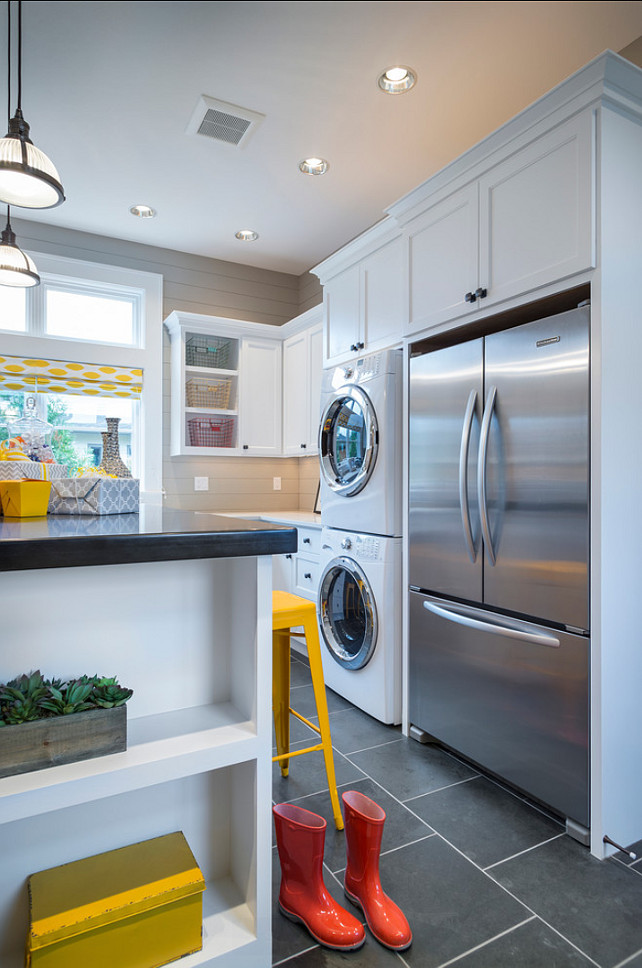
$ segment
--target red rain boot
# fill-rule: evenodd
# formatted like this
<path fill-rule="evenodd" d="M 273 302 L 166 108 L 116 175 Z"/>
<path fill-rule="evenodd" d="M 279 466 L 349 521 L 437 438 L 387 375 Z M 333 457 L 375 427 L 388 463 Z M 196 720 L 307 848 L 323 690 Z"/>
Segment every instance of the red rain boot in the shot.
<path fill-rule="evenodd" d="M 326 821 L 318 815 L 292 804 L 277 804 L 273 809 L 278 850 L 282 875 L 279 897 L 280 912 L 293 921 L 302 923 L 316 941 L 328 948 L 343 950 L 353 950 L 361 947 L 366 939 L 363 925 L 351 914 L 334 900 L 327 890 L 323 880 L 322 868 Z"/>
<path fill-rule="evenodd" d="M 364 911 L 367 924 L 375 938 L 386 947 L 399 951 L 407 949 L 412 941 L 412 933 L 407 920 L 400 908 L 383 892 L 379 876 L 379 859 L 385 814 L 384 810 L 372 800 L 357 791 L 348 791 L 343 794 L 347 856 L 347 866 L 345 874 L 345 892 L 349 899 Z"/>

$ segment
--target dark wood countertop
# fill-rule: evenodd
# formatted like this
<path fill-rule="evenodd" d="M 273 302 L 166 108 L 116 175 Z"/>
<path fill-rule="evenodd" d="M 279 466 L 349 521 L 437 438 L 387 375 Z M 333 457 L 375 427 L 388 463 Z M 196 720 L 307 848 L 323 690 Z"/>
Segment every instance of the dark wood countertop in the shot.
<path fill-rule="evenodd" d="M 38 518 L 0 518 L 0 571 L 5 571 L 191 559 L 268 555 L 297 552 L 297 528 L 250 520 L 238 519 L 205 513 L 169 509 L 143 505 L 139 514 L 107 515 L 50 515 Z"/>

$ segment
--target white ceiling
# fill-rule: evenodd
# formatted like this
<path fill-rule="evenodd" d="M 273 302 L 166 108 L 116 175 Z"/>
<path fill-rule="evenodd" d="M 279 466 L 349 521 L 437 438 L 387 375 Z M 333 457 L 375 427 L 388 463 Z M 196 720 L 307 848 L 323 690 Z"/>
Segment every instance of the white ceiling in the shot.
<path fill-rule="evenodd" d="M 382 217 L 382 210 L 605 49 L 621 50 L 642 35 L 642 2 L 284 2 L 25 2 L 23 6 L 23 110 L 35 144 L 48 154 L 61 174 L 68 201 L 47 213 L 16 210 L 14 215 L 47 223 L 291 273 L 302 273 Z M 202 93 L 266 115 L 244 149 L 233 148 L 185 131 Z M 403 96 L 387 96 L 377 88 L 377 75 L 397 62 L 412 67 L 418 75 L 417 87 Z M 324 177 L 303 176 L 297 162 L 310 154 L 328 158 L 331 168 Z M 127 212 L 133 203 L 147 203 L 159 211 L 154 220 L 137 220 Z M 241 244 L 233 236 L 242 227 L 260 232 L 259 242 Z M 0 52 L 6 52 L 6 4 L 0 6 Z M 6 71 L 0 68 L 0 98 L 6 98 Z"/>

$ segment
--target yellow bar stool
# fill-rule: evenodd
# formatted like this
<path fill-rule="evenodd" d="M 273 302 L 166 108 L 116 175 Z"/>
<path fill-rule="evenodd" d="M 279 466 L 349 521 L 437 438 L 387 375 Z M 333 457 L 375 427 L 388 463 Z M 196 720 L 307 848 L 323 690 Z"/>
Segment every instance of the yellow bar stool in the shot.
<path fill-rule="evenodd" d="M 337 791 L 327 703 L 319 640 L 315 605 L 311 601 L 284 591 L 274 590 L 273 595 L 272 625 L 273 631 L 273 710 L 277 749 L 277 755 L 273 757 L 273 762 L 279 762 L 282 776 L 288 777 L 290 758 L 316 751 L 323 751 L 326 772 L 336 828 L 341 831 L 344 826 Z M 310 667 L 319 725 L 315 725 L 290 706 L 290 642 L 291 630 L 303 626 Z M 319 744 L 290 752 L 290 714 L 294 716 L 318 734 L 321 740 Z"/>

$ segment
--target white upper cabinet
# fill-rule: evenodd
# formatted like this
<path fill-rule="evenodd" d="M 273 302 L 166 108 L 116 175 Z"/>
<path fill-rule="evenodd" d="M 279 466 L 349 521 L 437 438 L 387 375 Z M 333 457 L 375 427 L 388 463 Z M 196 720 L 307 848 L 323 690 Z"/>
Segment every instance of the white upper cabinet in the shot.
<path fill-rule="evenodd" d="M 585 111 L 497 165 L 479 180 L 480 230 L 480 285 L 488 290 L 487 302 L 497 302 L 567 277 L 593 266 L 592 200 L 593 188 L 592 155 L 592 112 Z"/>
<path fill-rule="evenodd" d="M 571 276 L 593 266 L 593 225 L 592 112 L 588 109 L 518 150 L 513 149 L 506 158 L 467 184 L 431 205 L 415 215 L 409 212 L 405 230 L 408 264 L 408 335 L 466 315 Z"/>
<path fill-rule="evenodd" d="M 281 342 L 273 339 L 255 338 L 245 338 L 242 342 L 241 356 L 239 413 L 240 429 L 239 433 L 241 450 L 249 456 L 279 456 L 281 452 Z"/>
<path fill-rule="evenodd" d="M 285 339 L 283 343 L 283 454 L 287 456 L 305 456 L 318 453 L 318 431 L 322 369 L 323 333 L 321 322 Z"/>
<path fill-rule="evenodd" d="M 341 258 L 337 264 L 333 256 L 314 271 L 320 276 L 324 289 L 324 366 L 330 366 L 343 362 L 365 352 L 371 352 L 392 346 L 401 341 L 404 299 L 403 290 L 403 248 L 399 231 L 393 239 L 383 237 L 376 225 L 374 230 L 357 240 L 341 253 Z"/>
<path fill-rule="evenodd" d="M 170 454 L 198 456 L 279 456 L 281 452 L 281 340 L 272 326 L 203 315 L 173 312 L 165 321 L 171 339 L 171 421 Z"/>

